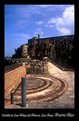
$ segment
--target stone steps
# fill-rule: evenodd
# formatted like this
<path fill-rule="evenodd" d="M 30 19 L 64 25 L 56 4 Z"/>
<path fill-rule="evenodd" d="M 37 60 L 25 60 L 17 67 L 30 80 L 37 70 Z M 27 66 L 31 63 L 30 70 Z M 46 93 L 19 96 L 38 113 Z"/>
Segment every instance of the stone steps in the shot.
<path fill-rule="evenodd" d="M 51 77 L 49 80 L 49 78 L 45 79 L 47 78 L 44 79 L 44 77 L 42 78 L 43 77 L 39 78 L 45 82 L 40 86 L 37 86 L 37 88 L 31 87 L 34 89 L 27 89 L 26 93 L 26 97 L 27 103 L 32 102 L 48 102 L 57 98 L 61 95 L 66 91 L 68 87 L 67 83 L 63 80 L 55 79 Z M 15 93 L 14 98 L 14 104 L 21 104 L 21 86 L 18 91 Z M 5 102 L 6 104 L 10 104 L 10 97 L 7 97 L 6 101 Z"/>

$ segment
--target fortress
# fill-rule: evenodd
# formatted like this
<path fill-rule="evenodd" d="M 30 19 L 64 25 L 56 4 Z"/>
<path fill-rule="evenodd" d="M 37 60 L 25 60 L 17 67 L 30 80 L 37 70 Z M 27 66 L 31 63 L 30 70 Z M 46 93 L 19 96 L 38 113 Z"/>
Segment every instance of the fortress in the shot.
<path fill-rule="evenodd" d="M 38 37 L 33 37 L 33 38 L 28 40 L 28 44 L 21 45 L 20 47 L 16 49 L 14 55 L 13 54 L 12 58 L 28 58 L 41 60 L 45 57 L 47 57 L 52 61 L 57 61 L 59 63 L 63 63 L 67 65 L 67 64 L 72 65 L 74 64 L 72 64 L 73 54 L 73 49 L 74 35 L 61 36 L 57 37 L 41 38 L 40 39 L 40 34 L 38 34 Z"/>
<path fill-rule="evenodd" d="M 28 106 L 26 104 L 25 108 L 49 108 L 74 108 L 74 72 L 71 70 L 75 67 L 73 67 L 74 63 L 73 65 L 74 40 L 74 35 L 62 36 L 58 37 L 40 38 L 40 37 L 39 33 L 38 36 L 28 40 L 28 43 L 26 44 L 21 45 L 20 47 L 16 49 L 14 54 L 11 59 L 11 63 L 6 66 L 5 67 L 5 108 L 10 108 L 8 107 L 15 108 L 22 108 L 22 80 L 23 76 L 26 80 L 27 86 L 25 95 Z M 71 69 L 69 72 L 69 68 Z M 68 70 L 68 71 L 66 70 L 67 68 Z M 59 96 L 63 95 L 62 96 L 62 97 Z M 56 63 L 56 67 L 55 65 Z M 59 67 L 60 65 L 60 69 Z M 33 105 L 34 103 L 34 107 Z"/>

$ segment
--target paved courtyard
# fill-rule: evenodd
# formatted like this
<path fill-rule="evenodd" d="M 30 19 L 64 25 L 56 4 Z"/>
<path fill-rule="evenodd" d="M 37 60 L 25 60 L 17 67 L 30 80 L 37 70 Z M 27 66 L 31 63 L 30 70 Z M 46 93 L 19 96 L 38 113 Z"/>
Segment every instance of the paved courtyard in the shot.
<path fill-rule="evenodd" d="M 27 88 L 26 95 L 27 103 L 25 108 L 32 109 L 34 108 L 39 109 L 66 109 L 68 108 L 73 109 L 74 107 L 74 95 L 75 97 L 74 92 L 74 72 L 68 71 L 63 71 L 57 67 L 53 64 L 49 62 L 48 63 L 48 72 L 50 73 L 42 75 L 38 75 L 34 74 L 34 75 L 31 74 L 26 76 L 27 80 Z M 5 104 L 5 108 L 23 108 L 20 106 L 21 104 L 20 100 L 16 105 L 15 101 L 13 105 L 10 104 L 10 100 L 9 102 L 6 106 Z M 19 91 L 15 94 L 19 96 L 17 96 L 18 101 L 21 97 L 21 91 L 19 88 Z"/>

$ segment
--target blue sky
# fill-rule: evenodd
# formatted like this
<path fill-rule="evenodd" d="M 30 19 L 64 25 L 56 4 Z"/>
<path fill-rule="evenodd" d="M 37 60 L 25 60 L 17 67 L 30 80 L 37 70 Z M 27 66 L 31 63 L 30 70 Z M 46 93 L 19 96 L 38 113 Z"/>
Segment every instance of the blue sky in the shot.
<path fill-rule="evenodd" d="M 28 38 L 29 39 L 35 36 L 36 36 L 37 32 L 40 32 L 42 38 L 49 37 L 57 36 L 68 35 L 74 34 L 74 5 L 67 4 L 65 5 L 5 5 L 4 17 L 5 19 L 4 23 L 5 27 L 5 56 L 10 56 L 14 53 L 14 49 L 19 47 L 21 45 L 28 42 Z"/>

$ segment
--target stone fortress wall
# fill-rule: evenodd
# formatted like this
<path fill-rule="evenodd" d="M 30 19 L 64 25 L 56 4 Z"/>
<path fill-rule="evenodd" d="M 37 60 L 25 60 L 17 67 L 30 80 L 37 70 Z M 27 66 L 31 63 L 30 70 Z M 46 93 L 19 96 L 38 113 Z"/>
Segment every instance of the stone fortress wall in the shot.
<path fill-rule="evenodd" d="M 74 41 L 74 35 L 69 35 L 67 36 L 55 37 L 45 38 L 41 38 L 37 37 L 39 38 L 33 37 L 33 38 L 28 40 L 28 44 L 24 44 L 19 47 L 20 48 L 15 49 L 15 52 L 11 59 L 9 63 L 12 65 L 13 64 L 12 68 L 13 67 L 15 67 L 14 65 L 18 65 L 19 63 L 19 65 L 25 62 L 25 63 L 30 64 L 30 70 L 28 69 L 30 71 L 27 71 L 32 73 L 32 70 L 34 73 L 36 69 L 37 71 L 36 67 L 39 68 L 38 71 L 37 72 L 40 71 L 40 67 L 41 69 L 41 74 L 44 69 L 42 68 L 44 64 L 42 63 L 45 63 L 44 58 L 46 58 L 52 62 L 52 63 L 60 65 L 60 66 L 65 68 L 65 67 L 67 68 L 68 67 L 72 68 L 73 66 L 73 55 L 74 47 L 73 49 Z"/>
<path fill-rule="evenodd" d="M 28 55 L 28 45 L 22 45 L 22 53 L 21 57 L 27 57 Z"/>
<path fill-rule="evenodd" d="M 33 37 L 33 38 L 28 40 L 28 44 L 21 45 L 20 47 L 15 50 L 15 54 L 11 57 L 14 58 L 25 58 L 30 59 L 28 58 L 39 60 L 43 60 L 44 57 L 48 57 L 51 61 L 51 62 L 55 62 L 58 63 L 63 66 L 63 65 L 66 66 L 73 66 L 73 61 L 72 63 L 73 58 L 73 54 L 74 48 L 73 50 L 74 39 L 74 35 L 68 35 L 68 36 L 52 37 L 47 38 L 43 38 L 37 37 L 39 38 Z"/>

